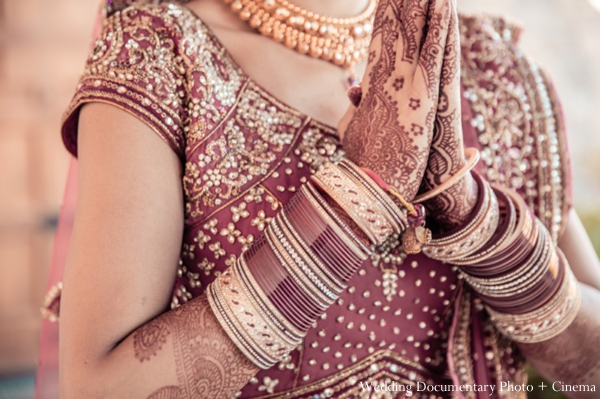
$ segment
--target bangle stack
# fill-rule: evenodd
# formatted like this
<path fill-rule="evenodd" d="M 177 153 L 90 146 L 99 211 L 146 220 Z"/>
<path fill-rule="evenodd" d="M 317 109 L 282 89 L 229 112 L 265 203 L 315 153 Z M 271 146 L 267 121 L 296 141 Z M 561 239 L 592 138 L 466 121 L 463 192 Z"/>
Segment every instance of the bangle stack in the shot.
<path fill-rule="evenodd" d="M 262 369 L 270 368 L 298 346 L 308 330 L 346 288 L 351 277 L 376 247 L 393 235 L 400 235 L 409 225 L 406 208 L 400 207 L 363 171 L 350 162 L 344 161 L 339 165 L 327 164 L 305 184 L 278 215 L 272 219 L 264 234 L 207 288 L 207 296 L 212 309 L 224 330 L 244 355 Z M 325 196 L 334 201 L 370 240 L 369 246 L 350 228 L 329 204 Z"/>
<path fill-rule="evenodd" d="M 427 246 L 423 247 L 423 253 L 431 258 L 441 260 L 450 263 L 455 260 L 461 259 L 466 255 L 474 253 L 487 243 L 496 230 L 499 220 L 499 208 L 497 199 L 492 190 L 490 185 L 479 175 L 475 173 L 474 177 L 479 186 L 480 193 L 479 201 L 474 210 L 475 216 L 467 226 L 455 232 L 441 238 L 432 239 Z"/>
<path fill-rule="evenodd" d="M 353 168 L 348 160 L 343 167 L 328 163 L 316 174 L 312 178 L 313 183 L 337 203 L 362 230 L 374 245 L 380 245 L 388 239 L 393 233 L 400 234 L 408 224 L 406 215 L 401 212 L 399 207 L 395 207 L 396 211 L 392 213 L 381 199 L 387 195 L 381 191 L 380 187 L 375 184 L 357 167 Z M 370 182 L 365 184 L 365 180 Z"/>
<path fill-rule="evenodd" d="M 549 340 L 564 331 L 574 320 L 581 300 L 577 280 L 569 268 L 565 266 L 565 275 L 556 294 L 545 304 L 534 311 L 517 315 L 502 313 L 488 307 L 488 312 L 492 320 L 500 331 L 517 342 L 528 343 L 534 343 Z M 567 262 L 559 249 L 559 257 L 561 262 Z"/>
<path fill-rule="evenodd" d="M 532 213 L 519 195 L 507 189 L 490 186 L 479 174 L 473 173 L 481 192 L 472 220 L 465 227 L 446 236 L 434 239 L 422 250 L 427 256 L 459 266 L 459 274 L 479 295 L 498 329 L 514 341 L 532 343 L 548 340 L 563 332 L 572 322 L 580 305 L 580 296 L 576 280 L 560 250 L 556 248 L 547 229 Z"/>

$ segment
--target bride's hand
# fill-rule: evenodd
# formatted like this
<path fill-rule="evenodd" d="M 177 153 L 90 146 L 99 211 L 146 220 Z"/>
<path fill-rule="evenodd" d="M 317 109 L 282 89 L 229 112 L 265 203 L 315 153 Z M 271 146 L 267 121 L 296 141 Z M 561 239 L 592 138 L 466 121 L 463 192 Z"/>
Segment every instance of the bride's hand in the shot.
<path fill-rule="evenodd" d="M 458 173 L 465 164 L 464 146 L 461 119 L 460 74 L 460 39 L 457 14 L 453 3 L 450 17 L 448 37 L 445 50 L 439 87 L 439 97 L 430 152 L 424 178 L 420 190 L 422 192 L 432 190 Z M 437 225 L 436 230 L 450 230 L 465 223 L 475 206 L 478 195 L 478 187 L 469 172 L 465 177 L 445 191 L 425 203 L 428 213 Z"/>
<path fill-rule="evenodd" d="M 376 14 L 367 68 L 361 85 L 362 97 L 357 107 L 351 107 L 339 126 L 348 158 L 360 166 L 371 169 L 386 182 L 394 187 L 409 201 L 416 195 L 424 175 L 430 150 L 442 82 L 446 79 L 443 67 L 445 56 L 453 42 L 448 40 L 455 11 L 454 0 L 380 0 Z"/>

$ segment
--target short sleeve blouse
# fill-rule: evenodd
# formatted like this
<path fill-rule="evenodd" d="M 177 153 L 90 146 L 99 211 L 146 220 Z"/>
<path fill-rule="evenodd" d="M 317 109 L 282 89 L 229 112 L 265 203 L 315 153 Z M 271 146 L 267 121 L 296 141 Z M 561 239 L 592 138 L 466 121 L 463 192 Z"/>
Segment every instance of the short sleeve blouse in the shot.
<path fill-rule="evenodd" d="M 184 83 L 186 70 L 181 30 L 174 19 L 162 17 L 143 8 L 130 8 L 108 19 L 89 56 L 75 95 L 66 112 L 62 132 L 63 140 L 69 152 L 77 157 L 77 124 L 79 112 L 83 104 L 91 102 L 99 102 L 111 104 L 132 114 L 145 123 L 153 130 L 183 159 L 184 153 L 184 136 L 183 127 L 186 123 L 185 105 L 188 97 Z"/>

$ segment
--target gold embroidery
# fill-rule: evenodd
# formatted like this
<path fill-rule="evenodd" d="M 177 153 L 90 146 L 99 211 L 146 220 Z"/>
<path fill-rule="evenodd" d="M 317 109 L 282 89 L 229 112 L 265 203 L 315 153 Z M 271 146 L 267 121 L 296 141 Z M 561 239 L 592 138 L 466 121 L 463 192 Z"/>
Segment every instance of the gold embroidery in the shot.
<path fill-rule="evenodd" d="M 489 181 L 519 191 L 524 197 L 531 208 L 550 231 L 555 242 L 562 228 L 565 197 L 563 159 L 565 153 L 564 142 L 564 127 L 560 122 L 558 105 L 555 99 L 550 97 L 547 79 L 534 62 L 523 55 L 515 46 L 513 39 L 516 28 L 501 18 L 478 17 L 462 17 L 461 42 L 464 66 L 462 70 L 462 81 L 465 88 L 465 97 L 470 101 L 474 116 L 472 123 L 478 133 L 478 138 L 482 148 L 481 155 L 486 168 L 486 175 Z"/>
<path fill-rule="evenodd" d="M 179 264 L 177 271 L 177 276 L 180 278 L 187 278 L 187 282 L 192 289 L 198 288 L 202 286 L 199 273 L 195 273 L 190 271 L 186 265 L 180 259 Z"/>
<path fill-rule="evenodd" d="M 256 226 L 260 231 L 263 231 L 270 222 L 272 218 L 271 217 L 267 217 L 264 211 L 265 210 L 260 210 L 257 215 L 253 220 L 252 218 L 251 224 L 252 226 Z"/>
<path fill-rule="evenodd" d="M 365 394 L 362 390 L 359 382 L 375 383 L 381 379 L 390 379 L 399 384 L 415 386 L 418 381 L 430 384 L 443 382 L 448 383 L 446 375 L 434 377 L 429 371 L 418 364 L 390 350 L 384 350 L 373 353 L 361 361 L 345 369 L 313 383 L 300 387 L 296 389 L 264 396 L 256 397 L 262 399 L 278 397 L 313 399 L 314 395 L 323 392 L 325 397 L 348 398 L 362 397 L 356 395 Z"/>
<path fill-rule="evenodd" d="M 289 197 L 292 186 L 295 190 L 327 160 L 338 161 L 343 155 L 334 130 L 308 118 L 273 98 L 246 77 L 203 24 L 181 5 L 135 7 L 113 18 L 106 37 L 98 42 L 80 86 L 86 90 L 73 100 L 69 113 L 85 102 L 102 101 L 117 105 L 143 119 L 167 142 L 185 154 L 185 175 L 183 179 L 187 228 L 172 306 L 177 306 L 202 292 L 202 282 L 209 281 L 235 262 L 239 253 L 248 248 Z M 557 102 L 547 90 L 546 77 L 511 47 L 516 29 L 498 20 L 462 17 L 465 94 L 473 105 L 474 124 L 478 131 L 490 179 L 523 192 L 548 226 L 560 225 L 557 210 L 565 205 L 561 188 L 562 144 L 557 120 L 555 136 L 544 126 L 552 126 L 552 119 L 545 116 L 550 104 L 552 116 L 557 114 Z M 370 346 L 370 356 L 362 361 L 352 354 L 351 365 L 323 379 L 292 391 L 291 398 L 328 391 L 340 398 L 361 395 L 350 386 L 360 379 L 412 381 L 430 378 L 426 369 L 420 365 L 423 360 L 430 366 L 442 365 L 446 354 L 437 349 L 432 359 L 408 360 L 391 350 L 378 352 Z M 291 388 L 291 382 L 283 379 L 274 387 L 275 376 L 265 383 L 267 374 L 261 373 L 256 385 L 284 390 Z M 406 278 L 401 270 L 389 275 L 390 279 Z M 486 73 L 487 64 L 500 68 L 498 73 Z M 502 80 L 504 75 L 512 77 L 518 84 L 511 85 Z M 307 345 L 303 349 L 309 357 L 317 350 Z M 360 327 L 346 321 L 347 328 L 363 331 Z M 135 39 L 124 41 L 124 32 L 132 33 Z M 486 45 L 476 49 L 474 42 L 484 40 Z M 297 374 L 308 363 L 299 361 Z M 150 47 L 147 53 L 141 50 L 142 42 Z M 290 371 L 291 362 L 279 365 Z M 557 171 L 560 179 L 548 180 Z M 158 30 L 151 27 L 159 17 Z M 407 353 L 400 344 L 396 352 Z M 394 299 L 403 298 L 404 289 Z M 443 341 L 446 337 L 442 334 L 435 340 Z M 331 363 L 332 370 L 340 364 Z"/>
<path fill-rule="evenodd" d="M 216 132 L 192 153 L 188 155 L 185 174 L 183 178 L 187 204 L 186 208 L 189 221 L 205 214 L 204 208 L 218 206 L 241 195 L 248 185 L 259 183 L 269 176 L 281 162 L 281 153 L 287 153 L 309 120 L 300 117 L 298 113 L 271 99 L 265 98 L 266 94 L 250 81 L 241 94 L 234 113 L 220 128 L 223 132 Z"/>
<path fill-rule="evenodd" d="M 79 93 L 73 100 L 65 115 L 65 121 L 82 103 L 99 100 L 120 105 L 128 111 L 132 109 L 144 119 L 165 139 L 181 153 L 182 127 L 185 121 L 183 106 L 187 94 L 183 85 L 183 77 L 185 70 L 183 59 L 177 56 L 176 40 L 180 32 L 175 19 L 168 15 L 161 15 L 164 7 L 144 7 L 143 11 L 135 6 L 115 15 L 107 20 L 102 33 L 89 57 L 78 87 Z M 110 89 L 109 93 L 99 89 Z"/>
<path fill-rule="evenodd" d="M 215 265 L 215 263 L 211 262 L 206 258 L 203 258 L 201 262 L 197 264 L 197 267 L 205 272 L 206 275 L 210 275 L 211 271 L 214 269 Z"/>
<path fill-rule="evenodd" d="M 301 160 L 309 165 L 311 173 L 314 173 L 327 161 L 337 162 L 342 159 L 344 153 L 338 149 L 340 144 L 335 137 L 324 135 L 320 129 L 312 128 L 302 134 L 302 140 L 294 152 Z"/>

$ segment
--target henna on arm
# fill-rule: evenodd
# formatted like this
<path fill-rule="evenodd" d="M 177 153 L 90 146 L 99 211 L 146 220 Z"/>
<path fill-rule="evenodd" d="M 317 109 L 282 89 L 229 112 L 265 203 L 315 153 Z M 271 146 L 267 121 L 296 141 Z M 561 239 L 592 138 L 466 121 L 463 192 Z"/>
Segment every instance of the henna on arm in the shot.
<path fill-rule="evenodd" d="M 251 363 L 239 350 L 220 326 L 209 305 L 207 298 L 203 295 L 176 309 L 162 315 L 138 329 L 133 335 L 133 348 L 136 359 L 141 362 L 151 361 L 153 356 L 165 346 L 167 336 L 171 336 L 173 356 L 175 357 L 178 385 L 170 385 L 159 388 L 150 395 L 148 399 L 181 399 L 194 397 L 203 398 L 223 398 L 230 397 L 239 390 L 258 372 L 258 368 Z"/>
<path fill-rule="evenodd" d="M 528 360 L 538 372 L 548 379 L 551 383 L 557 381 L 568 385 L 591 384 L 596 385 L 596 392 L 564 392 L 574 398 L 596 398 L 600 389 L 600 315 L 597 310 L 600 306 L 600 292 L 581 283 L 582 303 L 578 315 L 570 326 L 561 334 L 547 341 L 533 344 L 518 344 L 519 347 Z"/>

